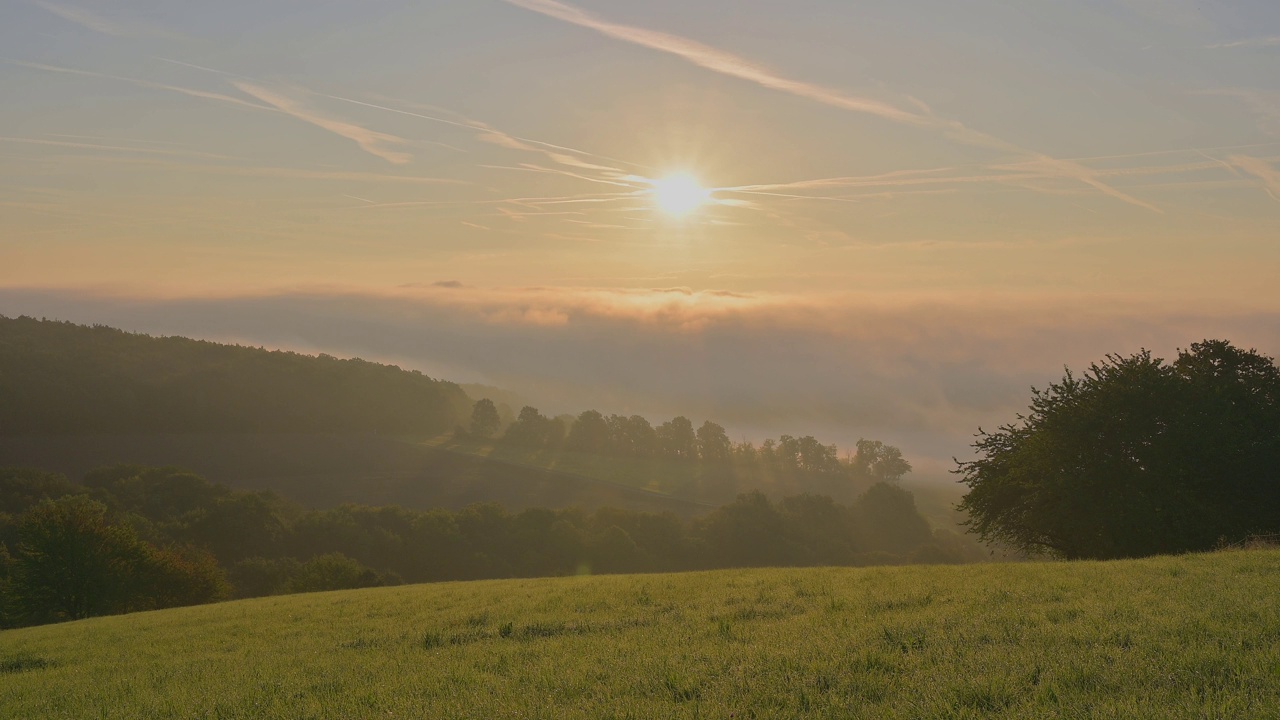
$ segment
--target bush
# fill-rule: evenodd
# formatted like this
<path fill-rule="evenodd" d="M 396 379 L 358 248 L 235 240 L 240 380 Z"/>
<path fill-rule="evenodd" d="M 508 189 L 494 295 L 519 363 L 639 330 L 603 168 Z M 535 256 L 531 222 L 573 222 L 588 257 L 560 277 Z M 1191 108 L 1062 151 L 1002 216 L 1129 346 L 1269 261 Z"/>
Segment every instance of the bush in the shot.
<path fill-rule="evenodd" d="M 296 573 L 287 584 L 288 592 L 307 592 L 374 587 L 388 584 L 384 578 L 375 571 L 340 553 L 334 553 L 315 557 L 300 565 Z"/>

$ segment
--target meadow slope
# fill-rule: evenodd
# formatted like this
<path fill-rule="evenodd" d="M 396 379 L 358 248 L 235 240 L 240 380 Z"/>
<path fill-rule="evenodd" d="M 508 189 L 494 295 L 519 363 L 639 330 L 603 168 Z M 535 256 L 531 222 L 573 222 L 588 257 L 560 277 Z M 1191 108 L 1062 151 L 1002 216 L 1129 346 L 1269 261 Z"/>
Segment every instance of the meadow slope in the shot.
<path fill-rule="evenodd" d="M 0 632 L 0 718 L 785 718 L 1280 718 L 1280 550 L 1253 550 L 1116 562 L 997 564 L 957 567 L 749 570 L 646 576 L 610 576 L 436 584 L 267 598 Z"/>

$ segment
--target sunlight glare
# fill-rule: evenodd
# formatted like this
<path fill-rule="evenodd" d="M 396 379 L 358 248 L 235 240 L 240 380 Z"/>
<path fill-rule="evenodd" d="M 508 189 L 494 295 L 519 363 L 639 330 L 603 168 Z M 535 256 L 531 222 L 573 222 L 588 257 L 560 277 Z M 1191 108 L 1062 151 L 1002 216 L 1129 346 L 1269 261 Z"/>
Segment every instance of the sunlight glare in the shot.
<path fill-rule="evenodd" d="M 670 175 L 653 181 L 653 193 L 656 205 L 662 212 L 674 217 L 684 217 L 708 201 L 711 194 L 709 190 L 702 187 L 694 177 L 686 173 Z"/>

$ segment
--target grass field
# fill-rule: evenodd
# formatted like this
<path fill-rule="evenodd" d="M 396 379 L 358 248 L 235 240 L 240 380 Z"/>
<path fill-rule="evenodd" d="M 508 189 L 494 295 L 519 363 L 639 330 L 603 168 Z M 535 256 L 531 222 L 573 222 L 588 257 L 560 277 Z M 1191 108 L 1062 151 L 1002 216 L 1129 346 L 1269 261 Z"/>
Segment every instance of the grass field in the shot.
<path fill-rule="evenodd" d="M 979 718 L 1280 718 L 1280 550 L 1259 550 L 1107 563 L 996 564 L 958 567 L 762 570 L 438 584 L 269 598 L 8 631 L 0 634 L 0 718 Z"/>

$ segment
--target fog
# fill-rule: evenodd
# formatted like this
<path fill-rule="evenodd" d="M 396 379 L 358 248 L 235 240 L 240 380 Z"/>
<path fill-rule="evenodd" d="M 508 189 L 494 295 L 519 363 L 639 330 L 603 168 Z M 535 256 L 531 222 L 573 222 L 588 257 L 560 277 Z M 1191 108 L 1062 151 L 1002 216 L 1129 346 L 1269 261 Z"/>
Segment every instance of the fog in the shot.
<path fill-rule="evenodd" d="M 1078 371 L 1108 353 L 1129 354 L 1145 347 L 1163 357 L 1206 337 L 1221 338 L 1274 355 L 1280 354 L 1280 315 L 1244 312 L 1160 313 L 1146 307 L 1094 304 L 1091 310 L 1064 302 L 1029 305 L 999 298 L 977 299 L 968 304 L 863 302 L 854 296 L 819 302 L 782 297 L 699 292 L 677 288 L 622 290 L 535 288 L 491 290 L 445 282 L 378 295 L 336 291 L 233 297 L 148 298 L 42 289 L 0 291 L 0 313 L 111 325 L 132 331 L 370 359 L 395 364 L 451 381 L 483 383 L 514 391 L 548 415 L 594 408 L 606 413 L 641 414 L 657 422 L 678 414 L 723 423 L 734 439 L 758 440 L 779 434 L 812 435 L 846 449 L 862 436 L 900 446 L 922 475 L 944 477 L 952 456 L 964 457 L 975 431 L 1013 420 L 1029 401 L 1031 389 L 1061 378 L 1064 365 Z"/>

